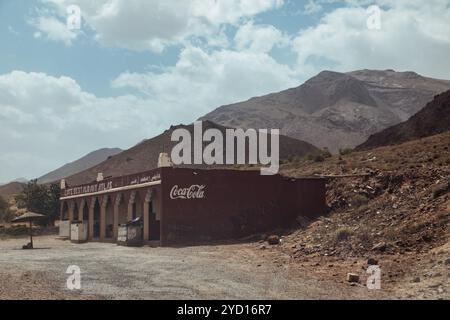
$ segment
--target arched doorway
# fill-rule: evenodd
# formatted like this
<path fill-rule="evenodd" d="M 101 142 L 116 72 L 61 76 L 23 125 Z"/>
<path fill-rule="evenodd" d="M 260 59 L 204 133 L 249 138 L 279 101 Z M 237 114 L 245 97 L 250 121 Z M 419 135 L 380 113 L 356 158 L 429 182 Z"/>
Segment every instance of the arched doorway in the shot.
<path fill-rule="evenodd" d="M 61 221 L 65 221 L 69 220 L 69 206 L 67 202 L 64 202 L 62 207 L 61 214 Z"/>
<path fill-rule="evenodd" d="M 89 219 L 89 209 L 86 201 L 84 200 L 83 200 L 80 207 L 80 210 L 82 214 L 80 221 L 81 219 L 83 222 L 84 223 L 88 223 Z"/>
<path fill-rule="evenodd" d="M 75 221 L 79 219 L 79 208 L 77 203 L 75 200 L 73 208 L 73 221 Z"/>
<path fill-rule="evenodd" d="M 151 241 L 159 241 L 160 239 L 160 217 L 158 213 L 159 209 L 159 204 L 157 198 L 155 189 L 151 191 L 150 192 L 150 196 L 145 200 L 149 200 L 149 204 L 148 208 L 149 212 L 147 213 L 149 218 L 149 227 L 148 225 L 149 239 Z"/>
<path fill-rule="evenodd" d="M 118 222 L 117 220 L 118 225 L 125 224 L 127 223 L 127 205 L 124 198 L 122 194 L 118 194 L 116 200 L 116 204 L 118 207 Z"/>
<path fill-rule="evenodd" d="M 95 198 L 94 204 L 94 208 L 93 213 L 94 213 L 93 226 L 93 239 L 99 239 L 100 237 L 100 222 L 101 210 L 99 200 L 98 198 Z"/>
<path fill-rule="evenodd" d="M 110 196 L 107 196 L 106 200 L 105 201 L 105 238 L 108 239 L 112 239 L 114 236 L 114 210 L 112 200 Z"/>

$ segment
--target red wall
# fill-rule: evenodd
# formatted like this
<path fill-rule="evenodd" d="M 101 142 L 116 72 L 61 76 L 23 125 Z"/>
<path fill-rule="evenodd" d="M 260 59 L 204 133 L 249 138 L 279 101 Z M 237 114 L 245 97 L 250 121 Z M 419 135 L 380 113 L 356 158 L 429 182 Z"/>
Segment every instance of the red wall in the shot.
<path fill-rule="evenodd" d="M 163 168 L 161 173 L 162 177 L 162 208 L 161 237 L 162 245 L 178 244 L 189 242 L 200 242 L 214 240 L 234 239 L 291 225 L 297 216 L 301 215 L 313 217 L 325 214 L 326 210 L 325 192 L 326 188 L 326 181 L 321 179 L 290 179 L 279 176 L 261 176 L 259 171 L 202 170 Z M 194 185 L 205 185 L 205 195 L 203 199 L 171 199 L 170 192 L 174 185 L 184 188 Z"/>

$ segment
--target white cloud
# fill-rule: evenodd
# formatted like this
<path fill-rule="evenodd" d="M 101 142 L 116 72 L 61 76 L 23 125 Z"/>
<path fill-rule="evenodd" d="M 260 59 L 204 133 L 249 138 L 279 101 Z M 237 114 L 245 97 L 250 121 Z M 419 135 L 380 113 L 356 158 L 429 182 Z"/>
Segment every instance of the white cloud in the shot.
<path fill-rule="evenodd" d="M 0 137 L 0 149 L 7 150 L 0 158 L 1 168 L 0 181 L 6 181 L 17 176 L 25 176 L 29 178 L 45 173 L 71 160 L 75 159 L 93 150 L 104 147 L 119 147 L 126 148 L 145 138 L 150 138 L 160 133 L 172 124 L 189 123 L 220 105 L 231 103 L 259 95 L 297 85 L 293 72 L 286 66 L 279 64 L 267 54 L 248 51 L 241 53 L 229 50 L 218 50 L 209 53 L 197 47 L 186 47 L 181 53 L 177 65 L 162 69 L 160 73 L 123 73 L 113 81 L 113 86 L 134 88 L 142 92 L 141 97 L 127 95 L 111 98 L 101 98 L 83 90 L 76 81 L 68 77 L 55 77 L 42 73 L 31 73 L 16 71 L 0 76 Z"/>
<path fill-rule="evenodd" d="M 247 49 L 256 52 L 270 52 L 274 46 L 284 43 L 288 43 L 289 39 L 283 36 L 282 32 L 273 26 L 271 25 L 254 25 L 254 22 L 251 21 L 239 27 L 234 39 L 237 50 L 245 50 Z"/>
<path fill-rule="evenodd" d="M 137 89 L 150 97 L 157 97 L 161 106 L 176 105 L 180 107 L 179 112 L 187 116 L 195 113 L 198 117 L 218 106 L 244 100 L 252 97 L 287 88 L 299 84 L 290 68 L 277 62 L 266 53 L 249 51 L 239 52 L 228 50 L 219 50 L 208 53 L 199 48 L 189 47 L 183 50 L 176 65 L 163 69 L 161 73 L 124 73 L 112 82 L 114 87 L 129 87 Z"/>
<path fill-rule="evenodd" d="M 314 14 L 319 12 L 322 11 L 323 8 L 319 1 L 311 0 L 309 0 L 307 4 L 304 7 L 304 13 L 307 14 Z"/>
<path fill-rule="evenodd" d="M 34 177 L 52 170 L 68 161 L 73 160 L 95 149 L 107 146 L 127 147 L 147 137 L 157 133 L 165 127 L 149 109 L 152 105 L 148 106 L 147 101 L 131 96 L 122 96 L 115 98 L 99 98 L 90 93 L 83 91 L 73 79 L 66 77 L 54 77 L 41 73 L 26 73 L 19 70 L 0 76 L 0 143 L 0 147 L 3 151 L 0 160 L 2 167 L 0 174 L 0 181 L 8 181 L 19 176 Z"/>
<path fill-rule="evenodd" d="M 97 1 L 79 0 L 44 0 L 43 2 L 46 6 L 57 10 L 61 18 L 65 17 L 67 5 L 77 4 L 81 9 L 83 21 L 94 30 L 97 40 L 106 45 L 141 51 L 148 50 L 155 52 L 162 52 L 165 47 L 172 44 L 184 43 L 192 37 L 203 37 L 210 40 L 222 45 L 223 41 L 217 42 L 214 35 L 220 32 L 222 25 L 227 24 L 233 25 L 238 23 L 242 18 L 251 17 L 265 11 L 278 7 L 283 4 L 283 0 L 193 0 L 189 1 L 183 0 L 101 0 Z"/>
<path fill-rule="evenodd" d="M 379 5 L 383 8 L 381 16 L 381 30 L 369 30 L 366 23 L 368 16 L 365 7 L 354 6 L 337 9 L 325 15 L 318 25 L 302 30 L 293 42 L 293 47 L 298 57 L 298 70 L 305 75 L 310 76 L 320 71 L 326 64 L 328 68 L 344 71 L 366 68 L 383 69 L 412 70 L 426 75 L 443 78 L 450 78 L 450 69 L 442 67 L 447 65 L 450 52 L 450 16 L 449 1 L 428 1 L 426 5 L 420 5 L 415 1 L 379 1 Z"/>
<path fill-rule="evenodd" d="M 35 27 L 40 32 L 35 32 L 34 35 L 35 38 L 40 38 L 42 34 L 45 34 L 47 39 L 53 41 L 58 42 L 62 42 L 69 47 L 77 37 L 77 33 L 72 31 L 68 29 L 65 23 L 63 23 L 54 17 L 39 17 L 29 21 L 29 23 Z"/>

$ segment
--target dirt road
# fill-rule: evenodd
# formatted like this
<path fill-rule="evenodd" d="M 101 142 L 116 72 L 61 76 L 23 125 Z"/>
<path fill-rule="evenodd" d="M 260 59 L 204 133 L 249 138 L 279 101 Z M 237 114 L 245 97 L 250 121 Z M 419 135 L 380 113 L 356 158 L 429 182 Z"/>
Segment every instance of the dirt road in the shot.
<path fill-rule="evenodd" d="M 87 299 L 91 298 L 118 299 L 333 299 L 354 298 L 367 299 L 379 297 L 380 293 L 371 292 L 363 286 L 353 287 L 307 276 L 301 268 L 293 267 L 288 264 L 279 264 L 270 262 L 250 244 L 190 247 L 186 248 L 129 248 L 108 244 L 92 243 L 81 245 L 76 245 L 47 236 L 34 239 L 38 250 L 24 251 L 19 249 L 24 240 L 0 240 L 0 280 L 3 284 L 0 294 L 0 298 L 34 297 L 45 299 Z M 66 269 L 72 265 L 78 265 L 81 270 L 81 291 L 71 292 L 66 287 L 67 278 Z M 16 277 L 16 281 L 4 281 L 12 276 Z"/>

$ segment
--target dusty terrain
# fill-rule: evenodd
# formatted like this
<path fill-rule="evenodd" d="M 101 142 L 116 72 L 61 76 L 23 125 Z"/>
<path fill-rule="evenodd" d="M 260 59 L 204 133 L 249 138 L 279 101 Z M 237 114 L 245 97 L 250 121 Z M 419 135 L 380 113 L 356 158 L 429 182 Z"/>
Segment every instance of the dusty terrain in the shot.
<path fill-rule="evenodd" d="M 374 292 L 361 285 L 353 287 L 345 283 L 339 283 L 331 279 L 322 279 L 311 274 L 309 267 L 305 268 L 291 261 L 290 257 L 269 249 L 262 253 L 257 243 L 204 246 L 181 248 L 127 248 L 109 244 L 91 243 L 83 245 L 75 245 L 66 241 L 56 240 L 51 235 L 35 239 L 38 250 L 26 251 L 18 249 L 27 239 L 0 240 L 0 278 L 1 282 L 0 299 L 71 299 L 75 298 L 88 299 L 92 298 L 107 299 L 351 299 L 372 299 L 391 295 L 386 291 Z M 78 265 L 81 269 L 81 278 L 82 290 L 78 292 L 71 292 L 66 289 L 67 271 L 68 265 Z"/>
<path fill-rule="evenodd" d="M 42 249 L 31 251 L 18 250 L 27 239 L 0 240 L 0 298 L 85 299 L 95 298 L 110 299 L 353 299 L 450 299 L 450 231 L 449 227 L 450 205 L 450 132 L 398 145 L 331 157 L 295 159 L 283 163 L 282 173 L 291 176 L 329 176 L 327 200 L 330 207 L 329 214 L 314 221 L 299 218 L 290 230 L 276 230 L 271 233 L 281 236 L 281 244 L 271 246 L 265 240 L 267 235 L 257 235 L 243 244 L 215 245 L 180 248 L 124 248 L 109 244 L 92 243 L 84 245 L 75 245 L 55 239 L 51 236 L 38 237 L 35 244 Z M 65 287 L 67 276 L 65 272 L 69 265 L 79 265 L 82 271 L 82 292 L 70 292 Z M 381 291 L 370 291 L 365 287 L 369 259 L 381 267 Z M 360 276 L 358 283 L 350 284 L 345 278 L 349 272 Z"/>
<path fill-rule="evenodd" d="M 386 277 L 385 285 L 398 289 L 405 297 L 424 298 L 449 298 L 450 253 L 449 249 L 450 185 L 450 132 L 443 134 L 408 142 L 401 145 L 378 148 L 370 151 L 354 152 L 344 155 L 331 157 L 318 161 L 302 159 L 283 164 L 282 172 L 290 176 L 321 175 L 329 177 L 328 193 L 329 215 L 314 221 L 299 220 L 298 226 L 285 233 L 284 243 L 279 250 L 291 255 L 301 264 L 311 260 L 316 262 L 322 260 L 321 266 L 331 264 L 354 272 L 361 263 L 366 264 L 369 258 L 378 260 Z M 355 266 L 348 268 L 352 260 Z"/>

